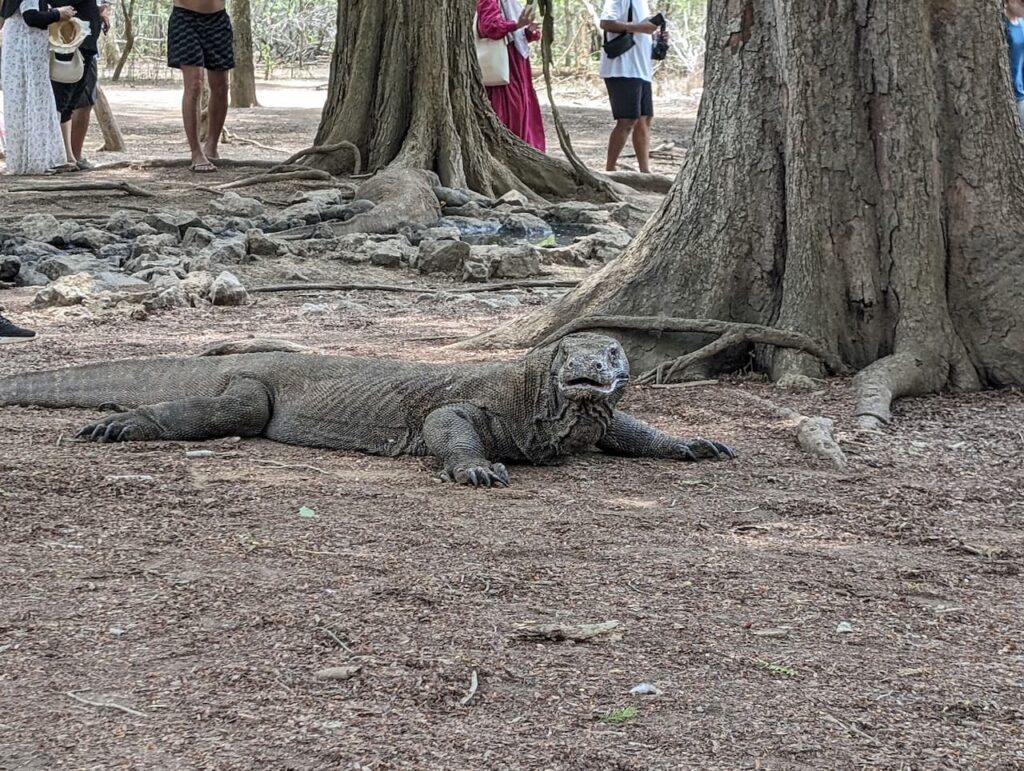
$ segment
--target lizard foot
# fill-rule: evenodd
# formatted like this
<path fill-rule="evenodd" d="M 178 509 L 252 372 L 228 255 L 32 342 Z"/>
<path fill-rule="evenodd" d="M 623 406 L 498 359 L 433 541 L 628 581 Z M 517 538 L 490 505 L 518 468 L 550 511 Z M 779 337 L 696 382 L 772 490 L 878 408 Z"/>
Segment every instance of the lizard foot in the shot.
<path fill-rule="evenodd" d="M 489 488 L 493 486 L 508 487 L 509 483 L 509 475 L 505 466 L 499 463 L 489 464 L 485 463 L 479 465 L 460 467 L 445 472 L 444 476 L 450 481 L 454 481 L 459 484 L 477 487 L 485 487 Z"/>
<path fill-rule="evenodd" d="M 736 453 L 728 446 L 722 443 L 703 439 L 695 439 L 690 441 L 678 444 L 675 449 L 677 453 L 676 457 L 684 460 L 695 461 L 710 459 L 719 460 L 730 460 L 736 458 Z"/>
<path fill-rule="evenodd" d="M 75 438 L 80 440 L 105 443 L 109 442 L 140 441 L 158 438 L 159 428 L 149 419 L 135 412 L 123 412 L 110 415 L 96 422 L 86 426 L 76 433 Z"/>

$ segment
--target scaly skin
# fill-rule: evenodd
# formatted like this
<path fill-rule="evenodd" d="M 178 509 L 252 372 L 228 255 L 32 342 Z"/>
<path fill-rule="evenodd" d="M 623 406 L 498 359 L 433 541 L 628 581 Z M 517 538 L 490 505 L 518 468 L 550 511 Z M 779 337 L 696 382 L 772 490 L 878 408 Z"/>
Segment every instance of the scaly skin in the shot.
<path fill-rule="evenodd" d="M 509 477 L 503 461 L 541 463 L 595 447 L 616 455 L 686 460 L 734 458 L 732 450 L 718 442 L 675 438 L 615 409 L 629 380 L 628 360 L 617 340 L 584 332 L 570 336 L 514 362 L 431 364 L 282 352 L 203 356 L 189 359 L 127 360 L 0 378 L 0 406 L 93 407 L 116 405 L 116 412 L 83 428 L 77 436 L 88 441 L 200 440 L 228 436 L 264 437 L 289 444 L 364 452 L 392 457 L 403 454 L 436 456 L 450 480 L 474 486 L 508 486 Z"/>

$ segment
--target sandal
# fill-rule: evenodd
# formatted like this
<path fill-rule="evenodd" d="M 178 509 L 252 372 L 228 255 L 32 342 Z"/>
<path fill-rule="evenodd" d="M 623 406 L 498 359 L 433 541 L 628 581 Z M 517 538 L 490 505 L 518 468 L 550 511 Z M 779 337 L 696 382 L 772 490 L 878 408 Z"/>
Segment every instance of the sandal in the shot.
<path fill-rule="evenodd" d="M 212 173 L 218 170 L 214 164 L 208 161 L 204 162 L 192 163 L 189 169 L 194 173 Z"/>

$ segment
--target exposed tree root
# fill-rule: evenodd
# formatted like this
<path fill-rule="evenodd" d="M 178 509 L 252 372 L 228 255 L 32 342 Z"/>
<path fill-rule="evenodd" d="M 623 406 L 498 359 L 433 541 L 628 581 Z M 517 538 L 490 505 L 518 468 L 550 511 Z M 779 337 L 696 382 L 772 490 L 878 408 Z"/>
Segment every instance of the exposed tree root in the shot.
<path fill-rule="evenodd" d="M 243 144 L 267 151 L 288 154 L 288 150 L 267 145 L 252 139 L 244 138 L 225 129 L 223 133 L 222 143 L 227 144 Z"/>
<path fill-rule="evenodd" d="M 174 168 L 187 168 L 191 166 L 191 158 L 157 158 L 128 162 L 129 167 L 143 169 Z M 221 169 L 234 168 L 260 168 L 271 169 L 286 165 L 278 161 L 255 159 L 243 160 L 219 158 L 215 162 L 216 166 Z M 121 164 L 107 164 L 100 168 L 118 168 Z"/>
<path fill-rule="evenodd" d="M 38 183 L 19 186 L 7 189 L 9 193 L 28 192 L 81 192 L 96 191 L 121 192 L 140 197 L 153 197 L 154 193 L 127 182 L 121 181 L 96 181 L 92 182 L 73 182 L 48 184 Z"/>
<path fill-rule="evenodd" d="M 940 391 L 949 381 L 949 367 L 940 356 L 933 354 L 921 354 L 897 353 L 874 362 L 859 373 L 854 379 L 853 383 L 858 399 L 855 412 L 858 427 L 865 430 L 878 430 L 889 424 L 891 417 L 891 405 L 893 400 L 902 396 L 919 395 Z"/>
<path fill-rule="evenodd" d="M 298 170 L 277 172 L 269 171 L 220 185 L 216 188 L 222 191 L 262 184 L 266 184 L 289 180 L 308 180 L 334 182 L 335 178 L 327 172 L 315 169 L 296 169 Z"/>
<path fill-rule="evenodd" d="M 794 424 L 796 429 L 796 439 L 800 447 L 810 455 L 827 461 L 837 468 L 845 468 L 848 464 L 845 454 L 833 436 L 833 420 L 819 416 L 808 417 L 788 408 L 778 405 L 771 401 L 743 391 L 733 389 L 731 393 L 767 409 L 776 415 Z"/>
<path fill-rule="evenodd" d="M 584 316 L 568 323 L 540 342 L 535 348 L 539 348 L 571 333 L 588 329 L 628 329 L 655 333 L 668 332 L 706 333 L 720 335 L 718 339 L 693 352 L 664 363 L 640 376 L 637 382 L 663 382 L 678 371 L 741 344 L 750 343 L 797 349 L 821 359 L 834 374 L 846 374 L 849 370 L 839 357 L 825 349 L 823 345 L 801 333 L 759 325 L 719 321 L 711 319 L 690 319 L 666 317 L 622 316 Z"/>
<path fill-rule="evenodd" d="M 338 151 L 347 149 L 352 153 L 353 159 L 353 174 L 357 175 L 361 173 L 363 166 L 362 156 L 357 146 L 351 142 L 345 141 L 341 141 L 332 144 L 312 146 L 298 152 L 294 154 L 284 161 L 282 165 L 289 165 L 294 164 L 308 157 L 334 153 Z"/>
<path fill-rule="evenodd" d="M 604 176 L 616 183 L 630 187 L 638 191 L 664 195 L 668 193 L 674 182 L 674 178 L 658 174 L 623 171 L 605 172 Z"/>
<path fill-rule="evenodd" d="M 310 283 L 271 285 L 248 289 L 252 293 L 269 293 L 295 291 L 368 291 L 399 292 L 425 294 L 444 292 L 454 294 L 467 294 L 506 291 L 539 288 L 573 288 L 580 282 L 573 280 L 527 280 L 519 282 L 509 282 L 490 284 L 480 284 L 463 287 L 437 287 L 408 285 L 366 284 Z"/>

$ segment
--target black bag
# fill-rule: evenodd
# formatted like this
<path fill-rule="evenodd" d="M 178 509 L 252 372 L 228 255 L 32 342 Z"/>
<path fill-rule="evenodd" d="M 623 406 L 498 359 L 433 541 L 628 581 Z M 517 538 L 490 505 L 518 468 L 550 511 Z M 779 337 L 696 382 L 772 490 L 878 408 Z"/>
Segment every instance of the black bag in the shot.
<path fill-rule="evenodd" d="M 630 50 L 635 46 L 635 42 L 633 33 L 623 33 L 611 40 L 607 39 L 609 33 L 605 32 L 604 37 L 603 49 L 606 55 L 610 59 L 614 59 L 621 56 Z M 633 6 L 631 1 L 630 3 L 627 20 L 630 24 L 633 20 Z"/>

